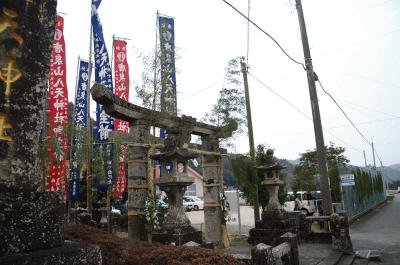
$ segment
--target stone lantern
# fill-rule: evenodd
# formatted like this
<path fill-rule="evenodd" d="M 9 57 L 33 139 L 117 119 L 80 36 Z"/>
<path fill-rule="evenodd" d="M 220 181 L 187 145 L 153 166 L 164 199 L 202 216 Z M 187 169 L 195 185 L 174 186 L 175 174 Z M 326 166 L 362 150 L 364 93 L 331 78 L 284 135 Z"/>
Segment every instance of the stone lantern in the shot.
<path fill-rule="evenodd" d="M 268 149 L 267 152 L 266 163 L 255 168 L 260 172 L 263 173 L 264 179 L 261 183 L 267 189 L 269 196 L 269 201 L 267 207 L 263 211 L 261 220 L 256 222 L 255 228 L 250 229 L 248 243 L 255 245 L 261 243 L 273 246 L 280 244 L 282 239 L 280 237 L 287 232 L 296 233 L 296 228 L 295 219 L 291 218 L 288 212 L 286 212 L 280 204 L 278 197 L 279 185 L 284 184 L 279 178 L 279 171 L 285 168 L 273 159 L 273 150 Z"/>
<path fill-rule="evenodd" d="M 197 154 L 193 153 L 177 144 L 180 141 L 174 141 L 174 139 L 179 138 L 179 134 L 171 130 L 167 131 L 169 140 L 166 140 L 166 147 L 164 152 L 150 156 L 153 159 L 161 162 L 161 177 L 153 182 L 160 187 L 167 194 L 169 202 L 169 208 L 166 215 L 162 229 L 158 232 L 153 234 L 153 240 L 157 242 L 166 243 L 173 243 L 176 245 L 181 245 L 187 242 L 192 241 L 199 243 L 202 241 L 202 232 L 192 227 L 190 221 L 186 215 L 183 205 L 183 196 L 187 186 L 191 185 L 194 181 L 194 178 L 188 176 L 187 169 L 187 164 L 189 159 L 197 158 Z"/>
<path fill-rule="evenodd" d="M 259 172 L 263 173 L 264 179 L 261 183 L 264 187 L 265 186 L 267 191 L 269 195 L 269 201 L 267 206 L 267 210 L 273 210 L 282 209 L 282 206 L 280 205 L 278 197 L 279 185 L 283 184 L 284 182 L 279 179 L 279 174 L 280 170 L 287 168 L 283 166 L 277 162 L 275 163 L 262 165 L 256 168 Z"/>

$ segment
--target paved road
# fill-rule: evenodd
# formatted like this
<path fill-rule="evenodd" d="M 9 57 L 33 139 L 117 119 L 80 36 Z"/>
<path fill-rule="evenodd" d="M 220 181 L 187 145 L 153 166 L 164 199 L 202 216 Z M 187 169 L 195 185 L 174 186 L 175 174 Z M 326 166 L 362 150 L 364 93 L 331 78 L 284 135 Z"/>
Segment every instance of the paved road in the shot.
<path fill-rule="evenodd" d="M 350 227 L 350 231 L 353 244 L 355 250 L 360 249 L 373 249 L 381 251 L 383 254 L 383 262 L 379 264 L 400 265 L 400 194 L 397 194 L 394 199 L 382 207 L 376 209 L 364 216 L 358 221 L 357 221 Z"/>

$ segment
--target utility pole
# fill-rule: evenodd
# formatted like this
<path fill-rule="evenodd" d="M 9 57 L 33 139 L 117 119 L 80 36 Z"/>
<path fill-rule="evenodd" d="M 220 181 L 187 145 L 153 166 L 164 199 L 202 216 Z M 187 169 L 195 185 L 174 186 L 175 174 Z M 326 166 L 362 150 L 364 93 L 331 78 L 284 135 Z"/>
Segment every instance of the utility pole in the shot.
<path fill-rule="evenodd" d="M 365 165 L 366 170 L 367 168 L 367 163 L 365 150 L 363 150 L 364 159 Z"/>
<path fill-rule="evenodd" d="M 374 167 L 373 165 L 373 170 L 376 170 L 376 166 L 375 153 L 374 144 L 375 143 L 371 142 L 372 151 L 373 157 L 373 163 Z"/>
<path fill-rule="evenodd" d="M 305 23 L 302 7 L 301 0 L 296 0 L 296 5 L 298 16 L 301 35 L 307 75 L 310 97 L 312 112 L 316 145 L 320 179 L 321 187 L 322 200 L 324 215 L 329 215 L 333 212 L 329 181 L 327 169 L 327 164 L 325 147 L 322 128 L 319 106 L 315 83 L 316 79 L 316 76 L 313 70 L 312 60 L 311 57 Z"/>
<path fill-rule="evenodd" d="M 247 67 L 245 62 L 241 61 L 241 70 L 243 75 L 245 92 L 246 108 L 247 121 L 248 129 L 248 136 L 249 140 L 250 156 L 252 161 L 255 162 L 255 157 L 254 138 L 253 133 L 252 120 L 250 104 L 250 100 L 248 83 L 247 74 Z M 260 221 L 259 203 L 258 188 L 257 173 L 253 171 L 252 180 L 252 181 L 254 185 L 254 190 L 255 194 L 254 199 L 254 215 L 255 221 Z"/>

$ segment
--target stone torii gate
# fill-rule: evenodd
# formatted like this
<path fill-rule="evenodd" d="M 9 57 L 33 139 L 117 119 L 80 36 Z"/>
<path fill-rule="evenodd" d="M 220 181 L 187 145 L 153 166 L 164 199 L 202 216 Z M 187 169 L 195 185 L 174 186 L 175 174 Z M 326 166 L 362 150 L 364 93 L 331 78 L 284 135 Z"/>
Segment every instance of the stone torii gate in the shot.
<path fill-rule="evenodd" d="M 203 166 L 204 188 L 204 207 L 205 229 L 205 240 L 217 244 L 221 244 L 221 239 L 222 235 L 221 226 L 222 214 L 220 204 L 220 194 L 223 190 L 221 173 L 219 169 L 219 164 L 221 155 L 219 155 L 218 138 L 229 137 L 231 132 L 222 127 L 218 127 L 196 121 L 195 119 L 187 116 L 178 117 L 156 111 L 151 110 L 135 105 L 123 100 L 104 89 L 102 85 L 95 84 L 92 88 L 91 93 L 94 100 L 103 105 L 106 112 L 109 115 L 129 122 L 130 130 L 129 135 L 119 134 L 123 140 L 133 143 L 128 145 L 128 237 L 139 239 L 144 230 L 140 220 L 145 206 L 146 192 L 148 186 L 146 182 L 148 170 L 148 152 L 150 140 L 150 126 L 166 128 L 168 133 L 168 128 L 180 131 L 180 135 L 189 135 L 188 139 L 183 139 L 188 146 L 190 143 L 190 133 L 201 137 L 202 144 L 200 147 L 200 152 L 207 153 L 204 157 Z"/>

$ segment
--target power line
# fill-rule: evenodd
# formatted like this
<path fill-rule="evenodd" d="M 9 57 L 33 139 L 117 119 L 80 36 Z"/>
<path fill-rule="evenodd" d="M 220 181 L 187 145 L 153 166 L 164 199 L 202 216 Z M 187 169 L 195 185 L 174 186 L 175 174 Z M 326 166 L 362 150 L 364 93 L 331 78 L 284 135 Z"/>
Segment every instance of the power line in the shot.
<path fill-rule="evenodd" d="M 293 104 L 285 98 L 279 94 L 274 90 L 259 79 L 252 75 L 253 74 L 248 73 L 249 77 L 250 76 L 258 82 L 264 87 L 266 88 L 278 97 L 289 105 L 303 116 L 309 120 L 312 121 L 312 118 L 310 117 Z M 326 128 L 323 130 L 334 138 L 341 142 L 350 148 L 360 153 L 362 153 L 362 151 L 352 146 L 335 135 L 329 131 Z"/>
<path fill-rule="evenodd" d="M 341 70 L 335 69 L 331 67 L 317 64 L 317 66 L 321 67 L 326 68 L 332 71 L 353 77 L 353 78 L 362 79 L 371 82 L 377 83 L 385 86 L 389 86 L 397 88 L 400 88 L 400 85 L 388 83 L 380 80 L 374 79 L 369 78 L 358 74 L 346 72 Z M 399 30 L 400 32 L 400 29 Z"/>
<path fill-rule="evenodd" d="M 214 86 L 219 83 L 220 83 L 226 79 L 224 78 L 221 79 L 198 90 L 181 99 L 181 100 L 185 100 L 198 94 Z"/>
<path fill-rule="evenodd" d="M 400 114 L 392 114 L 384 111 L 358 104 L 342 98 L 337 98 L 336 96 L 336 100 L 339 101 L 343 102 L 347 104 L 352 105 L 371 111 L 379 113 L 396 118 L 400 117 Z M 297 86 L 301 88 L 307 88 L 307 87 L 303 85 L 303 84 L 290 79 L 285 76 L 285 77 L 273 72 L 268 73 L 280 79 L 284 80 Z M 400 86 L 395 85 L 393 84 L 385 83 L 382 81 L 370 79 L 368 79 L 369 81 L 382 83 L 383 85 L 392 86 L 400 88 Z M 323 94 L 321 95 L 327 96 L 326 94 L 320 91 L 316 92 Z M 320 65 L 322 67 L 330 68 L 331 70 L 335 70 L 335 69 L 328 67 Z M 344 74 L 352 75 L 353 74 L 341 72 Z M 362 78 L 366 79 L 368 78 L 360 77 L 358 78 Z"/>
<path fill-rule="evenodd" d="M 225 0 L 221 0 L 224 2 L 237 12 L 239 14 L 243 17 L 250 23 L 266 35 L 273 41 L 288 58 L 292 61 L 297 64 L 302 65 L 303 69 L 306 70 L 305 64 L 296 60 L 288 54 L 278 42 L 268 33 L 259 26 L 254 22 L 247 16 L 245 15 L 235 7 L 227 1 Z"/>
<path fill-rule="evenodd" d="M 270 135 L 267 137 L 276 137 L 290 135 L 296 135 L 308 133 L 310 132 L 309 130 L 305 131 L 289 132 L 285 132 L 277 134 Z M 358 125 L 365 125 L 375 123 L 384 122 L 397 119 L 400 119 L 400 117 L 398 118 L 379 119 L 363 122 L 355 124 Z M 350 126 L 348 125 L 337 125 L 339 126 L 326 127 L 325 130 L 338 129 L 343 128 L 347 128 Z"/>
<path fill-rule="evenodd" d="M 361 132 L 358 128 L 348 116 L 344 110 L 341 107 L 330 93 L 325 90 L 322 84 L 316 74 L 317 73 L 313 73 L 315 74 L 316 81 L 317 81 L 324 92 L 325 93 L 330 97 L 335 104 L 340 110 L 346 118 L 356 130 L 363 139 L 369 144 L 370 144 L 368 140 Z"/>
<path fill-rule="evenodd" d="M 332 100 L 335 104 L 340 110 L 346 118 L 351 124 L 362 138 L 366 141 L 368 145 L 372 146 L 371 142 L 364 136 L 355 124 L 348 116 L 345 112 L 341 107 L 330 93 L 325 90 L 316 73 L 314 73 L 316 81 L 318 81 L 319 84 L 322 89 Z M 382 163 L 382 161 L 379 155 L 376 150 L 377 149 L 374 149 L 374 153 L 378 156 L 379 161 Z"/>

